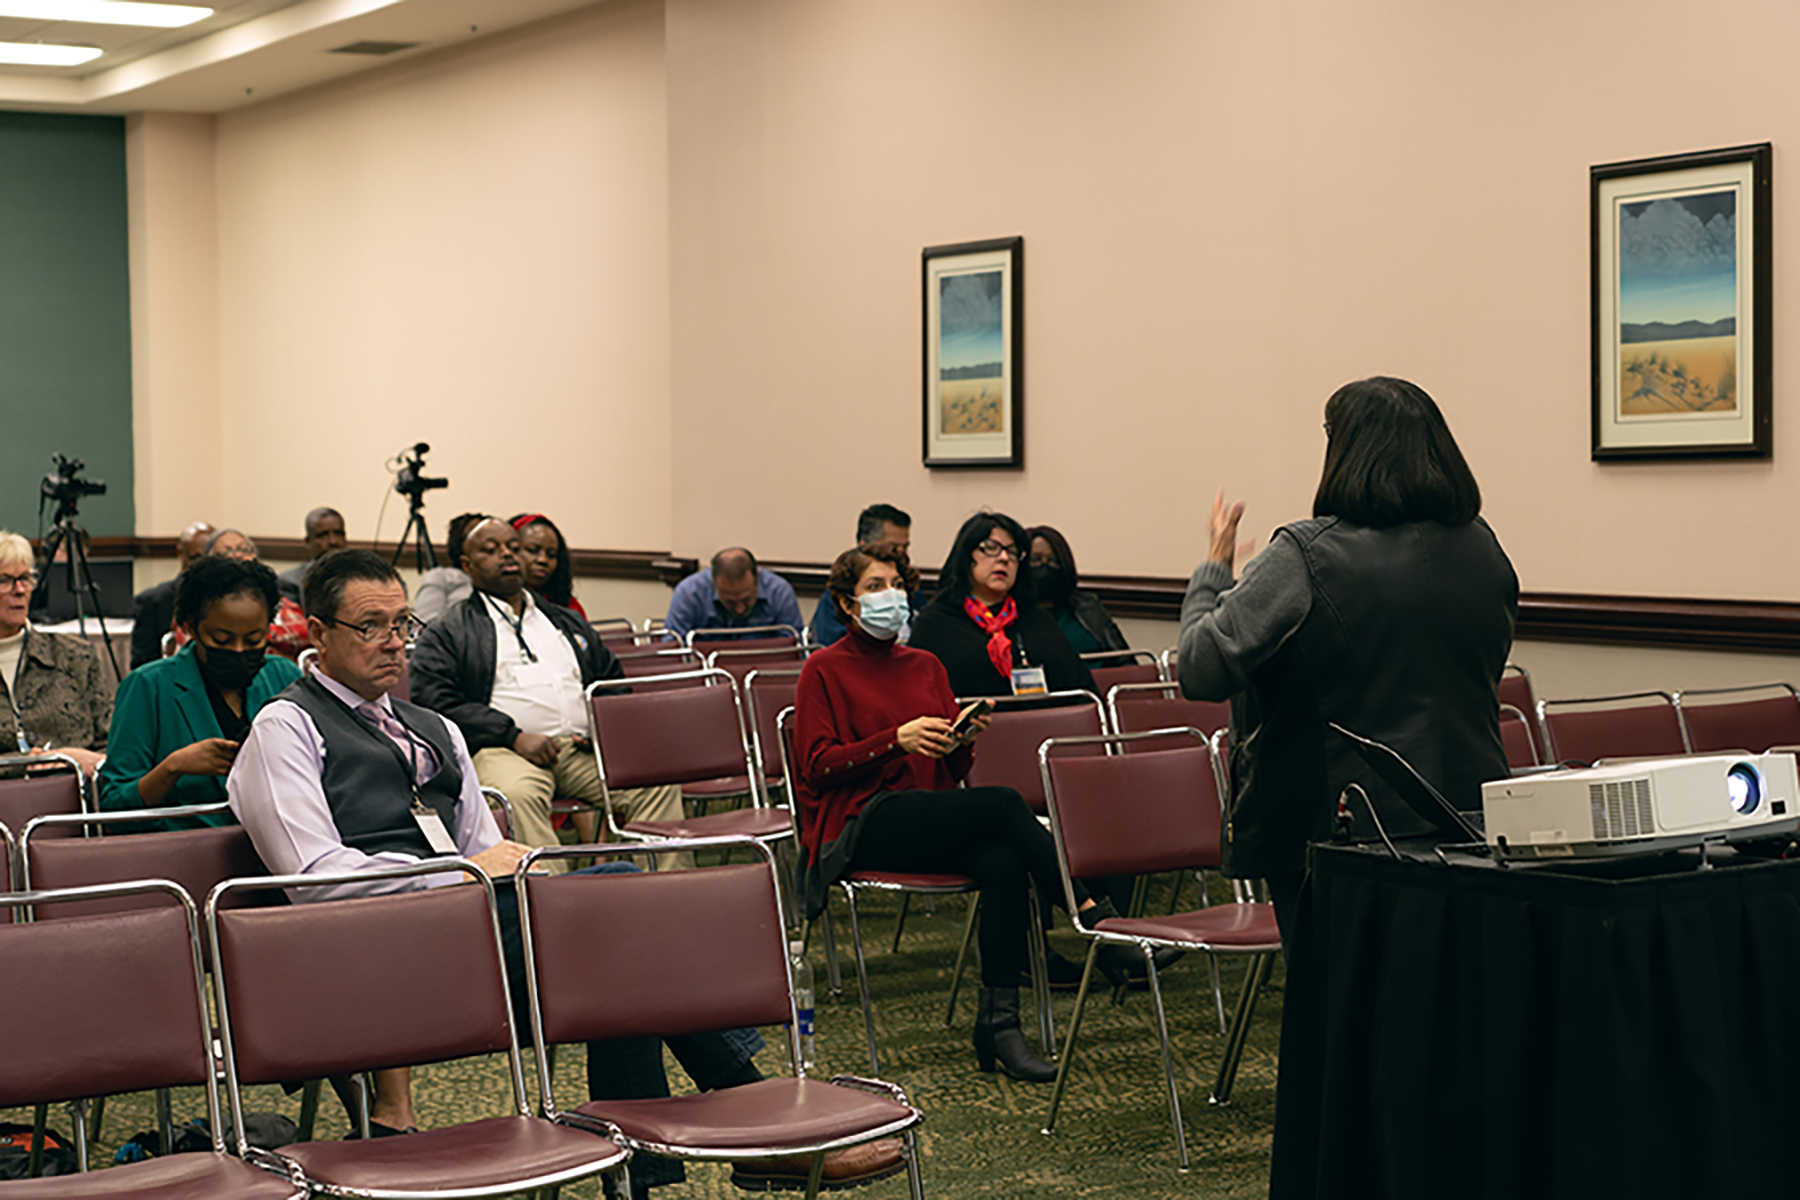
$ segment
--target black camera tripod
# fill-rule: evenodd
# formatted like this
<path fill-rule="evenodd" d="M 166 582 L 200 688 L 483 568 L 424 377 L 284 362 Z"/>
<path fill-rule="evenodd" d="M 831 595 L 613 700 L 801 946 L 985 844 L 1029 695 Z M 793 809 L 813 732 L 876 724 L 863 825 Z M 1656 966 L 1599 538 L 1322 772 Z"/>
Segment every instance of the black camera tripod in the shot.
<path fill-rule="evenodd" d="M 76 520 L 76 497 L 70 494 L 59 496 L 53 524 L 41 539 L 45 567 L 32 602 L 33 609 L 47 605 L 50 575 L 54 568 L 57 554 L 66 546 L 68 551 L 64 565 L 68 590 L 75 601 L 78 627 L 85 638 L 88 607 L 92 608 L 115 679 L 122 678 L 111 636 L 106 630 L 100 598 L 100 585 L 92 578 L 86 548 L 87 535 Z"/>

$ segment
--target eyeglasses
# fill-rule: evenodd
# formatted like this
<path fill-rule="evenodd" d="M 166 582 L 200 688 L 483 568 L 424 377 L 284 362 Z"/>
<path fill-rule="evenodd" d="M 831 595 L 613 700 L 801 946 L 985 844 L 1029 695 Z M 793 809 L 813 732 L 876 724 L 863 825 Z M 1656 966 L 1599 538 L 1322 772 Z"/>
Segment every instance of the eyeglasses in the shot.
<path fill-rule="evenodd" d="M 35 587 L 39 577 L 37 571 L 33 570 L 21 574 L 0 576 L 0 592 L 15 590 L 31 590 Z"/>
<path fill-rule="evenodd" d="M 981 541 L 975 548 L 976 552 L 987 558 L 996 558 L 1007 557 L 1018 563 L 1021 558 L 1021 549 L 1015 545 L 1002 543 L 992 539 Z"/>
<path fill-rule="evenodd" d="M 391 624 L 370 622 L 361 624 L 353 624 L 333 618 L 319 618 L 323 623 L 352 631 L 366 644 L 384 643 L 392 636 L 399 636 L 403 642 L 411 642 L 424 629 L 425 623 L 409 612 L 402 619 Z"/>

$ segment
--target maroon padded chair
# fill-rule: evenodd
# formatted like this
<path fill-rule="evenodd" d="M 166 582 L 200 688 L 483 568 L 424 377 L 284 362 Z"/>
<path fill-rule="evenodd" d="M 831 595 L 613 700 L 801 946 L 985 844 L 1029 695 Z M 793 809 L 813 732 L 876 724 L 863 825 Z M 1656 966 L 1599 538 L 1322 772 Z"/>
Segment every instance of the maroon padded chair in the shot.
<path fill-rule="evenodd" d="M 126 833 L 132 824 L 226 810 L 224 803 L 164 809 L 39 817 L 31 822 L 20 837 L 21 886 L 34 890 L 75 888 L 153 878 L 173 881 L 190 896 L 205 896 L 223 880 L 268 874 L 246 832 L 238 825 L 132 833 Z M 35 920 L 48 921 L 122 911 L 159 901 L 155 895 L 130 895 L 75 903 L 35 906 Z M 233 904 L 245 905 L 286 903 L 281 893 L 271 890 L 260 893 L 247 889 L 233 894 Z M 105 825 L 111 835 L 82 837 L 71 834 Z"/>
<path fill-rule="evenodd" d="M 754 767 L 736 682 L 726 671 L 704 669 L 643 679 L 642 683 L 675 685 L 666 687 L 643 687 L 634 679 L 631 694 L 608 693 L 606 680 L 588 688 L 595 753 L 608 827 L 614 837 L 639 840 L 682 839 L 736 834 L 766 840 L 793 837 L 793 823 L 787 811 L 768 807 L 761 790 L 750 786 Z M 746 807 L 674 821 L 633 821 L 621 826 L 611 804 L 611 790 L 680 784 L 727 788 L 735 782 L 737 794 L 748 793 L 752 802 Z"/>
<path fill-rule="evenodd" d="M 1602 759 L 1669 757 L 1691 752 L 1673 696 L 1668 692 L 1654 691 L 1593 698 L 1539 701 L 1539 719 L 1547 736 L 1552 754 L 1545 761 L 1593 763 Z"/>
<path fill-rule="evenodd" d="M 504 1053 L 508 1061 L 513 1103 L 506 1114 L 393 1138 L 296 1144 L 282 1149 L 280 1156 L 297 1164 L 317 1195 L 411 1197 L 489 1196 L 547 1188 L 619 1167 L 629 1152 L 609 1141 L 531 1115 L 504 969 L 491 881 L 467 860 L 438 860 L 356 874 L 282 876 L 222 884 L 206 904 L 233 1129 L 241 1131 L 243 1086 Z M 290 888 L 375 880 L 402 880 L 441 872 L 451 863 L 478 875 L 479 886 L 456 886 L 271 908 L 229 908 L 233 890 L 273 885 Z M 349 1021 L 343 1003 L 320 1003 L 320 980 L 354 980 L 362 997 Z"/>
<path fill-rule="evenodd" d="M 86 811 L 84 783 L 80 769 L 73 759 L 53 754 L 28 756 L 14 755 L 0 757 L 0 771 L 20 768 L 28 764 L 41 768 L 13 778 L 0 778 L 0 822 L 19 834 L 34 817 L 55 814 L 78 814 Z M 41 769 L 45 763 L 55 764 L 54 769 Z M 67 831 L 62 836 L 74 836 L 77 831 Z"/>
<path fill-rule="evenodd" d="M 968 913 L 954 966 L 945 1020 L 946 1027 L 953 1025 L 955 1007 L 981 904 L 977 882 L 967 875 L 875 870 L 853 870 L 837 881 L 849 907 L 854 953 L 872 1074 L 880 1075 L 879 1055 L 860 923 L 859 895 L 865 891 L 899 894 L 904 905 L 912 895 L 936 896 L 966 894 L 970 896 Z M 793 743 L 794 708 L 788 707 L 778 715 L 777 722 L 784 776 L 790 796 L 798 797 L 794 787 L 796 758 Z M 829 905 L 822 919 L 832 994 L 841 996 L 841 981 Z M 893 952 L 897 952 L 904 923 L 904 907 L 896 922 Z M 804 828 L 801 808 L 796 798 L 793 809 L 797 835 Z"/>
<path fill-rule="evenodd" d="M 1194 727 L 1208 734 L 1228 727 L 1230 715 L 1229 701 L 1190 701 L 1181 696 L 1178 682 L 1128 684 L 1112 687 L 1106 694 L 1107 710 L 1112 732 L 1146 732 L 1157 729 Z M 1126 752 L 1136 752 L 1141 743 L 1133 742 L 1126 745 Z"/>
<path fill-rule="evenodd" d="M 1086 691 L 1063 691 L 1028 697 L 994 697 L 996 705 L 989 728 L 980 737 L 966 786 L 1009 786 L 1018 791 L 1032 810 L 1041 815 L 1047 811 L 1037 760 L 1038 749 L 1046 739 L 1097 736 L 1106 732 L 1100 700 Z M 957 698 L 959 709 L 979 698 Z M 1092 752 L 1104 753 L 1098 746 Z"/>
<path fill-rule="evenodd" d="M 710 650 L 705 655 L 706 667 L 725 670 L 742 686 L 748 675 L 760 669 L 797 669 L 809 652 L 806 647 L 796 644 L 784 647 L 753 649 L 738 648 L 727 643 Z"/>
<path fill-rule="evenodd" d="M 749 838 L 706 839 L 698 847 L 745 848 L 757 854 L 754 862 L 676 872 L 578 876 L 526 874 L 531 863 L 542 858 L 618 854 L 623 846 L 538 849 L 519 867 L 520 919 L 525 935 L 534 1042 L 540 1062 L 555 1044 L 649 1035 L 664 1036 L 747 1026 L 787 1025 L 794 1077 L 767 1078 L 750 1085 L 660 1099 L 591 1101 L 566 1111 L 559 1110 L 545 1074 L 540 1073 L 540 1102 L 546 1115 L 571 1125 L 614 1131 L 636 1149 L 680 1159 L 727 1161 L 771 1155 L 813 1155 L 815 1174 L 826 1151 L 900 1135 L 913 1198 L 923 1197 L 913 1133 L 923 1116 L 893 1083 L 841 1075 L 827 1082 L 806 1077 L 800 1059 L 782 910 L 773 859 L 767 847 Z M 594 953 L 594 913 L 606 913 L 606 953 Z M 649 969 L 619 970 L 619 963 L 649 964 Z"/>
<path fill-rule="evenodd" d="M 1091 667 L 1096 693 L 1103 696 L 1112 688 L 1122 684 L 1159 682 L 1165 678 L 1156 654 L 1148 651 L 1123 650 L 1119 651 L 1099 651 L 1080 654 L 1080 658 Z"/>
<path fill-rule="evenodd" d="M 1526 715 L 1527 731 L 1532 743 L 1533 754 L 1539 763 L 1547 762 L 1545 736 L 1537 717 L 1538 710 L 1535 689 L 1529 673 L 1523 666 L 1507 662 L 1497 686 L 1499 703 L 1511 707 Z"/>
<path fill-rule="evenodd" d="M 800 670 L 796 667 L 764 668 L 749 671 L 741 680 L 742 693 L 749 710 L 749 725 L 753 757 L 759 768 L 758 773 L 764 784 L 766 798 L 773 804 L 773 789 L 781 786 L 791 808 L 792 790 L 786 787 L 786 774 L 783 768 L 779 726 L 779 715 L 794 704 Z"/>
<path fill-rule="evenodd" d="M 66 911 L 114 904 L 130 909 L 54 922 L 0 924 L 0 961 L 5 961 L 8 983 L 0 991 L 0 1027 L 36 1034 L 8 1039 L 5 1070 L 0 1072 L 0 1107 L 36 1105 L 177 1086 L 198 1086 L 205 1090 L 209 1130 L 224 1129 L 210 1051 L 211 1034 L 199 963 L 197 920 L 192 900 L 176 886 L 158 880 L 72 890 L 0 895 L 6 910 L 33 903 Z M 174 1200 L 195 1196 L 277 1200 L 307 1196 L 306 1188 L 295 1178 L 228 1155 L 217 1131 L 210 1153 L 183 1153 L 88 1173 L 81 1106 L 73 1107 L 80 1174 L 0 1184 L 0 1196 L 55 1198 L 129 1197 Z"/>
<path fill-rule="evenodd" d="M 8 826 L 0 821 L 0 892 L 12 892 L 17 850 L 15 838 Z M 11 922 L 13 915 L 10 907 L 0 911 L 0 924 Z"/>
<path fill-rule="evenodd" d="M 1192 729 L 1051 741 L 1040 750 L 1040 763 L 1064 884 L 1073 909 L 1075 878 L 1210 869 L 1221 864 L 1223 775 L 1216 768 L 1213 744 L 1197 730 Z M 1272 905 L 1248 901 L 1241 891 L 1237 901 L 1164 916 L 1104 919 L 1093 932 L 1081 931 L 1090 941 L 1084 975 L 1059 1068 L 1044 1132 L 1051 1132 L 1069 1071 L 1098 951 L 1102 944 L 1125 945 L 1142 952 L 1147 966 L 1182 1171 L 1189 1165 L 1162 993 L 1153 951 L 1165 947 L 1249 956 L 1243 988 L 1210 1097 L 1215 1105 L 1228 1103 L 1265 964 L 1282 951 Z M 1130 740 L 1146 741 L 1158 748 L 1137 753 L 1091 754 L 1093 747 L 1117 747 Z"/>
<path fill-rule="evenodd" d="M 684 645 L 704 653 L 727 646 L 744 650 L 772 650 L 800 645 L 802 641 L 801 630 L 783 623 L 762 626 L 748 626 L 728 629 L 724 628 L 695 629 L 689 631 L 684 641 Z"/>
<path fill-rule="evenodd" d="M 1532 733 L 1531 722 L 1521 710 L 1509 704 L 1500 705 L 1500 729 L 1509 769 L 1515 772 L 1541 766 L 1538 756 L 1536 741 Z"/>
<path fill-rule="evenodd" d="M 1800 744 L 1800 691 L 1787 682 L 1734 688 L 1689 690 L 1676 693 L 1676 703 L 1694 753 L 1741 751 L 1761 754 L 1773 746 Z"/>

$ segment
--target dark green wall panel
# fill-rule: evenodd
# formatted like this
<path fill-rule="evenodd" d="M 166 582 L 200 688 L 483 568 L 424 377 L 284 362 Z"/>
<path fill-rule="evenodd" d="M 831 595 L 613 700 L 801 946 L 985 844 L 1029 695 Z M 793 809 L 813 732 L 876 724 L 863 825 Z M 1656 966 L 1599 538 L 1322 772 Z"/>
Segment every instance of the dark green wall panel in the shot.
<path fill-rule="evenodd" d="M 0 526 L 33 536 L 37 530 L 38 483 L 50 469 L 53 450 L 86 460 L 86 477 L 105 480 L 108 494 L 81 501 L 80 523 L 94 535 L 134 534 L 132 413 L 125 135 L 123 118 L 0 112 Z"/>

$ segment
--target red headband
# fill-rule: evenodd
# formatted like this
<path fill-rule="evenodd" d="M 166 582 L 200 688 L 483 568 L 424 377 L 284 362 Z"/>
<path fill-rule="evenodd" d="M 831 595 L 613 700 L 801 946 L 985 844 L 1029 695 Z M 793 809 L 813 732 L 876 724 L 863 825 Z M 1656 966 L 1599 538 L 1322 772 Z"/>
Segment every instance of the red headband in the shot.
<path fill-rule="evenodd" d="M 549 519 L 542 514 L 524 514 L 514 519 L 511 524 L 515 531 L 521 531 L 530 524 L 541 521 L 546 524 L 550 524 Z"/>

